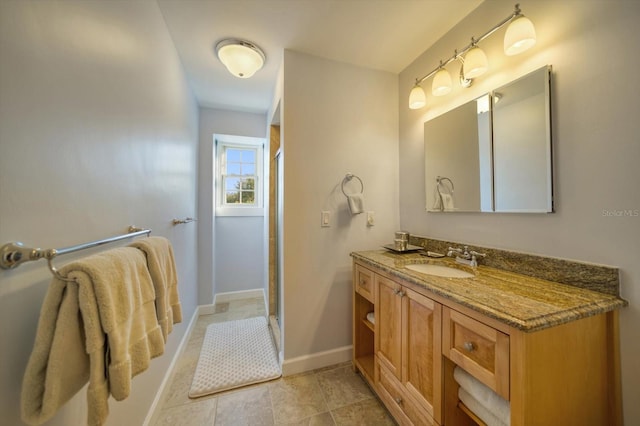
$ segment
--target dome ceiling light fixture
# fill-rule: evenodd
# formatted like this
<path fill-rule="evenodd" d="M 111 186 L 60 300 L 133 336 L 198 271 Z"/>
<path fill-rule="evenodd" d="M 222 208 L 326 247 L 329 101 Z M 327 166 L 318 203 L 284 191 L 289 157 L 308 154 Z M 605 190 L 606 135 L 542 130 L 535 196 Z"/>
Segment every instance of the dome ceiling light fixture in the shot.
<path fill-rule="evenodd" d="M 471 37 L 471 43 L 460 51 L 454 49 L 454 54 L 445 61 L 440 60 L 440 65 L 422 78 L 417 78 L 409 96 L 409 109 L 418 109 L 426 106 L 426 95 L 421 85 L 424 81 L 433 76 L 432 91 L 433 96 L 443 96 L 451 91 L 451 77 L 444 67 L 456 60 L 462 63 L 459 80 L 462 87 L 467 87 L 471 86 L 473 79 L 481 75 L 488 70 L 488 63 L 485 53 L 478 47 L 479 43 L 507 24 L 509 24 L 504 37 L 504 51 L 506 55 L 511 56 L 524 52 L 536 44 L 536 35 L 533 23 L 521 13 L 520 6 L 516 3 L 514 12 L 477 39 Z"/>
<path fill-rule="evenodd" d="M 218 42 L 215 47 L 216 54 L 219 60 L 223 63 L 230 73 L 239 78 L 249 78 L 262 68 L 266 59 L 264 52 L 256 45 L 248 41 L 235 38 L 228 38 Z"/>

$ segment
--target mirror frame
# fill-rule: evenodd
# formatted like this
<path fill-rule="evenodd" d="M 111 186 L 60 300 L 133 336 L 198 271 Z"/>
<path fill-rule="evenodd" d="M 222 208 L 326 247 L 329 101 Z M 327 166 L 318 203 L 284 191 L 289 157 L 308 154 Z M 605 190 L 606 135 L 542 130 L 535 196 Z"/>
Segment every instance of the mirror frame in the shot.
<path fill-rule="evenodd" d="M 505 84 L 471 101 L 457 107 L 427 121 L 424 125 L 426 211 L 436 213 L 467 212 L 490 213 L 554 213 L 551 107 L 551 65 L 546 65 Z M 539 117 L 538 121 L 522 120 L 522 126 L 513 128 L 513 116 L 531 117 L 535 114 L 500 109 L 505 93 L 514 95 L 519 108 L 526 107 L 528 112 L 534 108 Z M 534 81 L 535 87 L 532 96 L 523 97 L 521 91 L 524 83 Z M 524 161 L 514 167 L 502 158 L 507 153 L 512 154 Z M 511 117 L 509 128 L 496 120 L 504 113 Z M 455 157 L 463 161 L 447 163 L 445 167 L 441 167 L 441 159 Z M 460 136 L 459 143 L 452 145 L 451 136 Z M 475 123 L 468 126 L 460 126 L 461 119 Z M 523 185 L 513 190 L 513 183 L 520 180 Z M 532 142 L 527 145 L 516 145 L 513 141 Z M 486 103 L 481 109 L 477 104 L 483 98 Z M 536 157 L 539 168 L 531 168 Z M 452 171 L 453 182 L 444 170 Z M 504 143 L 504 134 L 509 136 L 509 144 Z M 481 117 L 488 106 L 487 118 Z M 531 196 L 537 200 L 535 205 L 531 204 Z M 510 185 L 500 185 L 505 180 Z M 511 148 L 520 146 L 525 148 Z M 455 204 L 453 196 L 455 190 Z"/>

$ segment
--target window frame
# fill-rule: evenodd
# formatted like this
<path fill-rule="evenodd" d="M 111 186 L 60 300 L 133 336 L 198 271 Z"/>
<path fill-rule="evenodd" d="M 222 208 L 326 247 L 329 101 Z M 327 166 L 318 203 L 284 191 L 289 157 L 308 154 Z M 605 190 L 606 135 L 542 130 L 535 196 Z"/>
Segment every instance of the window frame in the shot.
<path fill-rule="evenodd" d="M 215 151 L 216 156 L 215 161 L 216 168 L 214 176 L 215 182 L 214 187 L 215 207 L 215 216 L 264 216 L 264 199 L 263 195 L 264 189 L 264 149 L 265 139 L 261 138 L 234 136 L 230 135 L 214 135 Z M 241 204 L 226 204 L 226 194 L 225 181 L 229 176 L 240 177 L 240 176 L 226 174 L 226 149 L 255 150 L 255 174 L 250 176 L 255 176 L 254 190 L 255 192 L 255 204 L 251 205 Z"/>

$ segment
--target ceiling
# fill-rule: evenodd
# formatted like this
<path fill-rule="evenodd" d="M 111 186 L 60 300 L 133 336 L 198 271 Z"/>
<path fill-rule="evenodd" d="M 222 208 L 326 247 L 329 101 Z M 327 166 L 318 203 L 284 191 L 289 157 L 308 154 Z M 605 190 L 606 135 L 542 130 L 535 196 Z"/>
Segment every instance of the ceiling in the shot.
<path fill-rule="evenodd" d="M 399 73 L 482 2 L 482 0 L 157 0 L 199 105 L 205 107 L 264 113 L 270 108 L 284 48 L 369 68 Z M 262 47 L 267 57 L 265 66 L 250 79 L 240 79 L 231 75 L 215 56 L 214 47 L 217 41 L 229 37 L 246 39 Z"/>

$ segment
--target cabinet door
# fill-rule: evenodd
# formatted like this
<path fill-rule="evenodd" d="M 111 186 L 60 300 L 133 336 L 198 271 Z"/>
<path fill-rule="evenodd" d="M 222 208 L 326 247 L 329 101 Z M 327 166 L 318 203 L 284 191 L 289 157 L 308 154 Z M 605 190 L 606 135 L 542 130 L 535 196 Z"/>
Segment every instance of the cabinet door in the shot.
<path fill-rule="evenodd" d="M 438 423 L 442 423 L 441 414 L 441 381 L 442 377 L 441 336 L 442 306 L 432 300 L 409 289 L 404 288 L 402 319 L 402 382 L 408 392 Z"/>
<path fill-rule="evenodd" d="M 376 303 L 375 340 L 376 354 L 379 362 L 392 374 L 399 380 L 401 379 L 401 351 L 402 337 L 401 333 L 402 319 L 401 313 L 402 305 L 402 294 L 400 285 L 379 275 L 375 275 Z"/>

